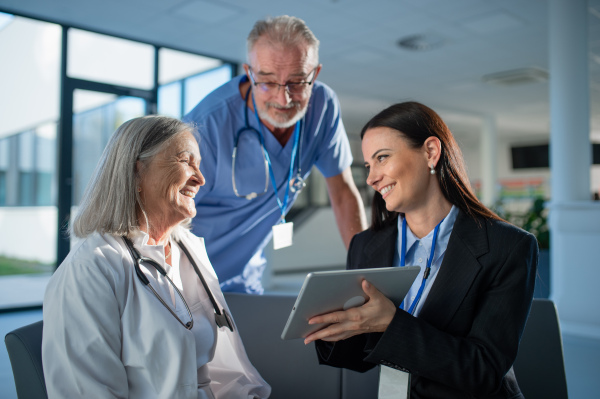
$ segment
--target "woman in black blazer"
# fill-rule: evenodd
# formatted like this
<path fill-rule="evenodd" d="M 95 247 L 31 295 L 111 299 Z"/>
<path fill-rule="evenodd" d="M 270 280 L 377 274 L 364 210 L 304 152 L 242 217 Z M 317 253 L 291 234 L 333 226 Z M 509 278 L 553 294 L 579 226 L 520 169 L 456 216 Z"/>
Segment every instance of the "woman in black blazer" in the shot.
<path fill-rule="evenodd" d="M 329 326 L 307 337 L 305 343 L 315 341 L 320 363 L 361 371 L 382 365 L 410 373 L 410 398 L 523 398 L 512 368 L 532 301 L 538 254 L 537 242 L 531 234 L 505 222 L 479 202 L 470 187 L 460 150 L 447 126 L 433 110 L 419 103 L 409 102 L 391 106 L 370 120 L 361 132 L 363 155 L 369 173 L 367 183 L 376 190 L 373 202 L 371 228 L 353 237 L 349 250 L 347 269 L 391 266 L 400 255 L 399 233 L 403 221 L 417 240 L 430 235 L 444 219 L 451 219 L 446 244 L 434 244 L 438 264 L 426 279 L 418 277 L 414 284 L 426 287 L 412 314 L 398 308 L 374 287 L 363 280 L 363 288 L 369 299 L 363 306 L 312 318 L 310 323 L 333 323 Z"/>

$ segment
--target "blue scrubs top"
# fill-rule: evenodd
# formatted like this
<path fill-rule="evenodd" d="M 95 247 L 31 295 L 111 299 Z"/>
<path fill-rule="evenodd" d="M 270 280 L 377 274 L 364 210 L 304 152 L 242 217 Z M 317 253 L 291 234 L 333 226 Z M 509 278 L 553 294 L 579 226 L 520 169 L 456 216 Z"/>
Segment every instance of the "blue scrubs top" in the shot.
<path fill-rule="evenodd" d="M 266 194 L 250 200 L 235 196 L 232 181 L 232 156 L 235 137 L 245 125 L 246 106 L 239 90 L 239 84 L 248 78 L 242 74 L 215 90 L 199 103 L 183 120 L 196 126 L 201 158 L 200 168 L 206 180 L 205 186 L 201 187 L 196 197 L 197 214 L 192 223 L 192 230 L 196 235 L 204 237 L 209 258 L 219 278 L 223 291 L 263 293 L 261 279 L 266 263 L 262 250 L 272 238 L 272 227 L 282 217 L 270 179 Z M 300 162 L 303 178 L 307 177 L 314 165 L 326 177 L 331 177 L 339 174 L 352 164 L 352 156 L 346 132 L 342 122 L 339 102 L 333 90 L 320 82 L 315 81 L 300 137 Z M 263 192 L 265 185 L 265 169 L 261 162 L 262 156 L 255 146 L 245 145 L 242 138 L 238 146 L 237 158 L 241 160 L 248 159 L 245 167 L 236 167 L 236 185 L 240 194 L 249 193 L 248 187 L 259 188 L 258 192 Z M 283 201 L 289 171 L 293 142 L 291 138 L 283 148 L 270 131 L 263 126 L 262 131 L 274 172 L 279 198 Z M 259 129 L 255 114 L 248 109 L 248 122 L 251 127 Z M 290 192 L 286 214 L 298 195 Z M 241 135 L 253 134 L 246 131 Z M 294 176 L 298 170 L 294 166 Z"/>

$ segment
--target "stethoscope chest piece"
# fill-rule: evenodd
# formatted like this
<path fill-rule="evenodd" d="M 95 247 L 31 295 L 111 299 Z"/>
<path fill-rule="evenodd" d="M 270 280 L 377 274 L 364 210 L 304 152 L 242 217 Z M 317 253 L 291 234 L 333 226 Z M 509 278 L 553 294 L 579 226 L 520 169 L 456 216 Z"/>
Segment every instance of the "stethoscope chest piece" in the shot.
<path fill-rule="evenodd" d="M 300 193 L 305 186 L 306 188 L 306 183 L 304 179 L 298 174 L 291 180 L 290 181 L 290 188 L 291 192 L 296 193 L 296 192 Z"/>
<path fill-rule="evenodd" d="M 219 328 L 223 327 L 227 327 L 228 329 L 232 331 L 234 330 L 233 323 L 231 319 L 225 309 L 221 309 L 221 314 L 215 313 L 215 321 L 217 325 Z"/>

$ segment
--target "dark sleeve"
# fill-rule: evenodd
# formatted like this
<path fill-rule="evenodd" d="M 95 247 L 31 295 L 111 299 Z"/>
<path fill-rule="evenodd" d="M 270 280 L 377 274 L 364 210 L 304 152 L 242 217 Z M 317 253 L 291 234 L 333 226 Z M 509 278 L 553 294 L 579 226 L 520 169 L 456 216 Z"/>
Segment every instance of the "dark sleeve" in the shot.
<path fill-rule="evenodd" d="M 487 258 L 481 258 L 482 268 L 474 285 L 468 295 L 448 326 L 441 328 L 421 318 L 415 318 L 402 311 L 398 311 L 388 328 L 365 360 L 373 363 L 388 364 L 408 370 L 424 383 L 450 387 L 484 397 L 498 390 L 516 358 L 520 338 L 524 328 L 532 300 L 538 253 L 537 242 L 532 235 L 521 232 L 511 235 L 511 239 L 500 238 L 504 244 Z M 459 328 L 451 323 L 460 324 L 465 332 L 458 333 L 451 331 Z M 448 263 L 445 267 L 460 267 Z"/>
<path fill-rule="evenodd" d="M 340 368 L 345 368 L 360 372 L 366 372 L 377 365 L 374 363 L 363 361 L 378 340 L 381 334 L 362 334 L 335 343 L 319 340 L 315 342 L 315 345 L 320 364 L 324 364 Z M 347 269 L 356 268 L 356 259 L 362 249 L 359 235 L 355 235 L 352 239 L 349 248 L 347 258 Z"/>

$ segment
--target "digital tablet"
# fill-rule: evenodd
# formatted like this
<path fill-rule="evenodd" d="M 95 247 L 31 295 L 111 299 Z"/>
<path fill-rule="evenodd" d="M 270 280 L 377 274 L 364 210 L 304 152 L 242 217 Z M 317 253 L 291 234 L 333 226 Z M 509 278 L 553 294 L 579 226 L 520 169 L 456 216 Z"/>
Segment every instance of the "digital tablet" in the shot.
<path fill-rule="evenodd" d="M 315 272 L 309 273 L 306 277 L 281 336 L 283 340 L 299 338 L 304 338 L 310 334 L 327 326 L 325 323 L 309 325 L 308 320 L 314 316 L 359 306 L 365 303 L 367 298 L 362 288 L 361 281 L 365 279 L 379 290 L 398 307 L 401 303 L 420 271 L 420 266 L 407 266 L 403 267 L 393 267 Z"/>

